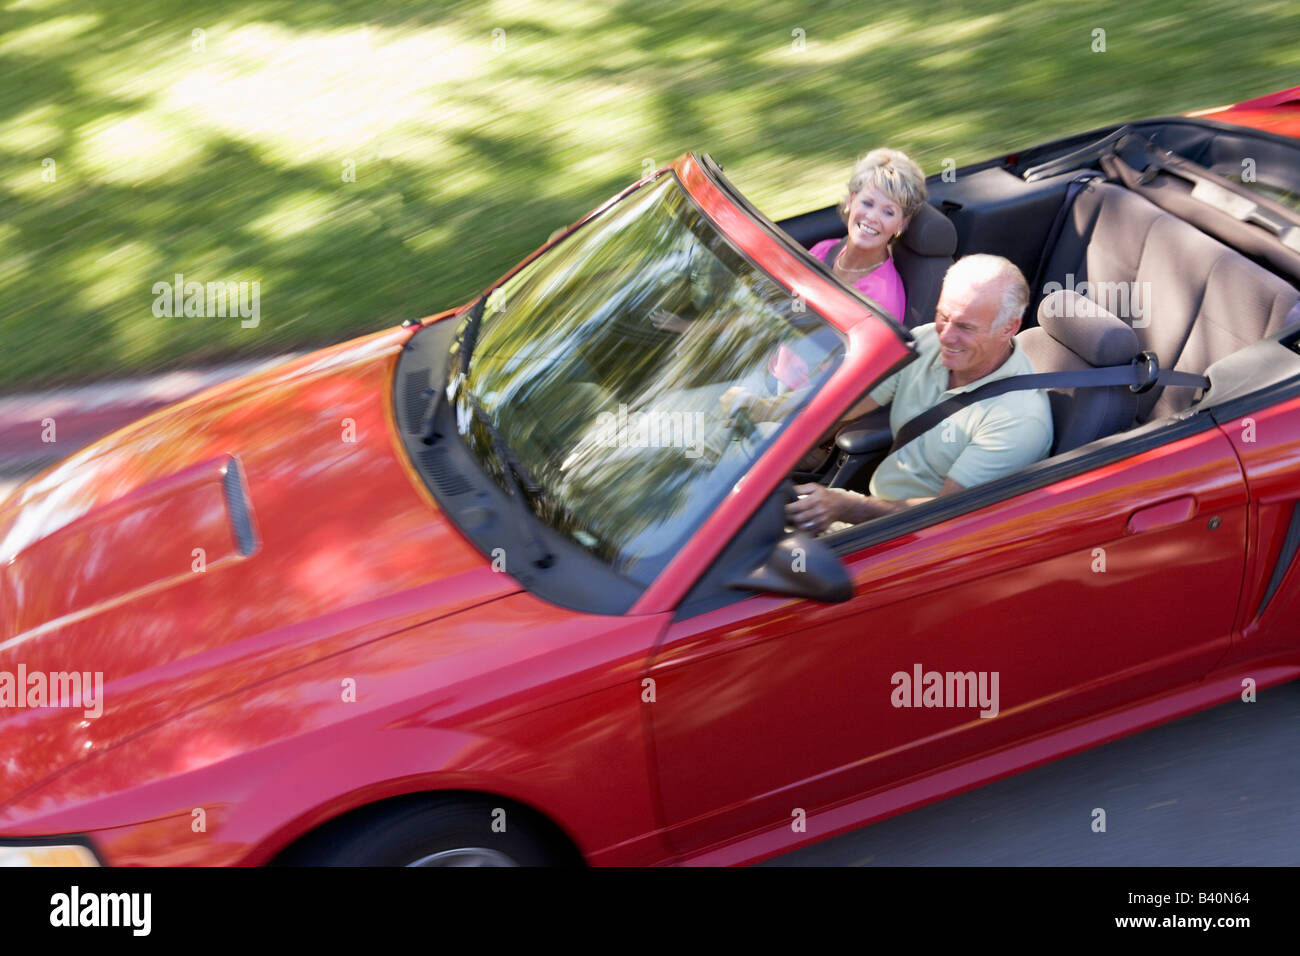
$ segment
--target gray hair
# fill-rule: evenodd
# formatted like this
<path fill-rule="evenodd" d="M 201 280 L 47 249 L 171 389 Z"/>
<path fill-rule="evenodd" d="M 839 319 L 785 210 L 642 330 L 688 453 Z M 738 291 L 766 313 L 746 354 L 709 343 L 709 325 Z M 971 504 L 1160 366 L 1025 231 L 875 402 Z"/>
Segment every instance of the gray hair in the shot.
<path fill-rule="evenodd" d="M 1009 260 L 1001 256 L 986 254 L 971 254 L 960 258 L 947 270 L 944 280 L 945 285 L 952 281 L 973 284 L 994 281 L 999 282 L 1002 291 L 999 312 L 990 327 L 991 332 L 1007 324 L 1011 319 L 1021 317 L 1028 304 L 1030 295 L 1028 284 L 1019 268 Z"/>
<path fill-rule="evenodd" d="M 865 187 L 876 187 L 901 208 L 904 218 L 909 219 L 917 213 L 926 201 L 926 188 L 924 175 L 920 167 L 903 152 L 886 148 L 878 148 L 871 151 L 855 165 L 848 183 L 848 197 L 839 205 L 841 217 L 847 222 L 848 201 Z"/>

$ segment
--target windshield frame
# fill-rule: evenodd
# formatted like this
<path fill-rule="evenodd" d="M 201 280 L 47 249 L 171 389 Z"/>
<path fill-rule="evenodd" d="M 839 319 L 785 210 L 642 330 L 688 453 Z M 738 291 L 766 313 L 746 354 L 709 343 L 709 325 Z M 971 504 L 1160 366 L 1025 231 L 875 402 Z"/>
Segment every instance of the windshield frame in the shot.
<path fill-rule="evenodd" d="M 912 334 L 902 326 L 874 310 L 871 301 L 833 276 L 827 267 L 739 195 L 710 158 L 706 164 L 689 152 L 671 166 L 685 189 L 712 222 L 752 264 L 794 294 L 801 295 L 811 309 L 844 332 L 849 344 L 839 368 L 755 461 L 743 477 L 631 609 L 629 613 L 656 613 L 674 610 L 715 559 L 789 474 L 810 444 L 874 386 L 918 358 Z"/>
<path fill-rule="evenodd" d="M 580 542 L 644 588 L 654 580 L 772 442 L 794 425 L 799 411 L 843 364 L 849 335 L 792 295 L 710 218 L 673 171 L 655 177 L 611 209 L 626 209 L 619 224 L 595 233 L 578 255 L 530 264 L 501 286 L 512 304 L 499 313 L 491 295 L 460 326 L 457 352 L 449 356 L 447 397 L 458 410 L 461 436 L 503 485 L 516 491 L 521 511 Z M 564 276 L 562 286 L 580 288 L 597 301 L 616 300 L 625 294 L 663 294 L 662 278 L 644 288 L 638 280 L 642 247 L 624 247 L 618 257 L 632 272 L 608 274 L 592 267 L 621 242 L 631 222 L 670 224 L 698 250 L 728 260 L 727 287 L 750 300 L 748 307 L 773 327 L 772 349 L 820 340 L 826 361 L 792 407 L 765 424 L 760 436 L 752 423 L 747 427 L 755 451 L 743 458 L 730 456 L 703 470 L 688 463 L 701 454 L 664 455 L 650 447 L 624 455 L 624 466 L 636 471 L 676 462 L 660 476 L 665 482 L 684 486 L 665 509 L 648 488 L 645 497 L 607 496 L 618 485 L 617 472 L 589 473 L 586 481 L 546 467 L 528 436 L 561 393 L 573 388 L 572 378 L 533 377 L 548 365 L 535 366 L 535 373 L 503 371 L 500 346 L 493 349 L 485 371 L 478 352 L 493 336 L 505 336 L 527 355 L 556 300 L 531 298 L 527 307 L 514 306 L 515 295 L 540 282 L 547 288 Z M 731 370 L 736 376 L 702 381 L 664 367 L 659 382 L 679 396 L 736 387 L 765 364 L 773 353 L 765 351 Z M 581 354 L 597 328 L 619 330 L 627 320 L 613 316 L 593 327 L 585 308 L 571 314 L 563 345 L 548 332 L 548 348 Z M 536 404 L 527 406 L 493 400 L 490 414 L 483 406 L 503 381 L 548 382 L 532 396 Z M 538 477 L 526 498 L 511 476 L 511 460 L 530 463 Z M 644 345 L 635 336 L 628 343 L 635 355 Z M 584 420 L 599 419 L 593 407 L 579 416 Z M 610 391 L 604 401 L 623 401 Z M 709 441 L 718 442 L 724 433 L 720 429 Z M 725 299 L 734 292 L 715 291 Z M 744 351 L 715 353 L 740 356 Z"/>
<path fill-rule="evenodd" d="M 688 199 L 742 260 L 792 294 L 802 296 L 810 309 L 847 338 L 845 354 L 828 381 L 797 411 L 699 526 L 689 530 L 679 551 L 646 586 L 630 580 L 534 515 L 530 518 L 545 539 L 546 547 L 562 559 L 571 558 L 585 566 L 581 573 L 509 568 L 508 572 L 540 597 L 555 604 L 594 613 L 652 613 L 673 609 L 714 557 L 789 472 L 813 436 L 828 428 L 866 389 L 915 358 L 910 334 L 895 322 L 876 313 L 871 302 L 839 282 L 801 246 L 746 203 L 738 202 L 733 188 L 722 189 L 692 153 L 633 184 L 539 247 L 468 304 L 420 331 L 410 346 L 425 338 L 425 364 L 435 388 L 445 390 L 459 340 L 476 305 L 544 253 L 562 243 L 631 194 L 672 174 Z M 464 521 L 465 501 L 453 501 L 439 487 L 439 477 L 421 465 L 420 455 L 428 451 L 419 440 L 419 423 L 408 423 L 398 429 L 412 463 L 442 508 L 467 538 L 489 556 L 504 532 L 498 519 L 486 533 L 480 507 Z M 507 494 L 455 430 L 453 403 L 444 400 L 435 421 L 448 448 L 455 447 L 457 477 L 474 485 L 478 498 L 496 499 L 491 510 L 507 518 L 514 516 Z M 526 553 L 525 538 L 520 535 L 515 553 Z M 411 380 L 399 371 L 394 384 Z M 582 578 L 579 587 L 560 578 Z M 588 574 L 608 578 L 604 585 Z"/>

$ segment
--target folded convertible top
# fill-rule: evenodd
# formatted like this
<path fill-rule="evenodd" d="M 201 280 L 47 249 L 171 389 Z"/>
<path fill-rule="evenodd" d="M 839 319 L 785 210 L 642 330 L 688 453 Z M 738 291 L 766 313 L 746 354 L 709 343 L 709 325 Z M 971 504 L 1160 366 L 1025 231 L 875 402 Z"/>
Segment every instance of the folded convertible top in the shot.
<path fill-rule="evenodd" d="M 1300 280 L 1300 213 L 1137 136 L 1129 135 L 1116 142 L 1111 151 L 1102 154 L 1099 161 L 1107 174 L 1156 205 L 1232 247 L 1270 265 L 1294 283 Z"/>

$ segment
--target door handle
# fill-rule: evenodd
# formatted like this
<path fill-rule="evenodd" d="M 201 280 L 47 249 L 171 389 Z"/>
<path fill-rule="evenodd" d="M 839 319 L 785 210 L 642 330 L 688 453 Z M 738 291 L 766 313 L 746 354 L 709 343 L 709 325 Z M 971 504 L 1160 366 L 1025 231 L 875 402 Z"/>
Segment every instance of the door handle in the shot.
<path fill-rule="evenodd" d="M 1182 496 L 1177 498 L 1139 509 L 1130 516 L 1126 529 L 1126 534 L 1139 534 L 1187 522 L 1195 516 L 1197 511 L 1197 502 L 1193 496 Z"/>

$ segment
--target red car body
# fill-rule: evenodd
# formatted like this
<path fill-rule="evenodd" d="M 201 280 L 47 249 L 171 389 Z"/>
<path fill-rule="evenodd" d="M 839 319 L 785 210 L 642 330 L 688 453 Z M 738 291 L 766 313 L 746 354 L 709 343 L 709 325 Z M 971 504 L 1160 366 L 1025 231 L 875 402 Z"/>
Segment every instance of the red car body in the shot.
<path fill-rule="evenodd" d="M 454 792 L 535 811 L 591 865 L 740 864 L 763 859 L 1239 695 L 1244 677 L 1263 687 L 1300 677 L 1300 583 L 1290 568 L 1262 618 L 1255 616 L 1284 543 L 1288 514 L 1300 491 L 1300 396 L 1261 409 L 1249 443 L 1238 428 L 1215 426 L 1073 477 L 964 512 L 845 556 L 854 596 L 838 604 L 760 593 L 694 616 L 677 613 L 684 596 L 818 436 L 874 381 L 908 357 L 908 346 L 881 321 L 861 322 L 861 303 L 786 247 L 687 155 L 671 169 L 713 223 L 769 274 L 848 335 L 845 363 L 624 615 L 583 614 L 542 600 L 492 563 L 447 520 L 396 438 L 393 374 L 405 343 L 425 326 L 454 319 L 459 310 L 324 350 L 170 407 L 85 449 L 20 488 L 0 510 L 0 671 L 103 671 L 106 708 L 96 720 L 59 708 L 0 710 L 0 838 L 84 838 L 104 865 L 253 865 L 267 863 L 327 822 L 399 795 Z M 884 692 L 900 658 L 999 672 L 1012 700 L 993 721 L 956 708 L 897 710 Z M 1300 137 L 1300 87 L 1214 113 L 1213 119 Z M 251 541 L 231 532 L 229 471 L 235 461 L 250 505 Z M 1108 573 L 1082 574 L 1104 545 Z"/>

